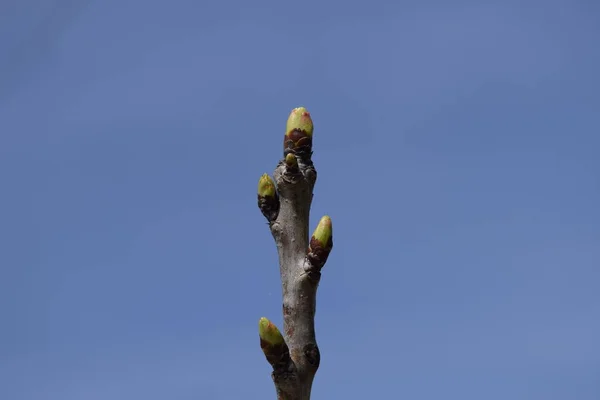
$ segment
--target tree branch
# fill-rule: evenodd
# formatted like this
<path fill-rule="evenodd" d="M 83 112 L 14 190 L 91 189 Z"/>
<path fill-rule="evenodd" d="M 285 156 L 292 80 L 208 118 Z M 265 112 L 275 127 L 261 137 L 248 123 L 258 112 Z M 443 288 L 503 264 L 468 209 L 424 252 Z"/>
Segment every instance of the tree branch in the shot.
<path fill-rule="evenodd" d="M 279 162 L 274 173 L 274 182 L 266 173 L 259 181 L 258 204 L 261 211 L 267 219 L 278 250 L 283 296 L 284 337 L 279 344 L 264 347 L 263 333 L 273 329 L 260 326 L 261 346 L 273 368 L 273 378 L 279 400 L 309 400 L 313 381 L 320 362 L 320 353 L 316 341 L 314 325 L 317 289 L 323 267 L 333 246 L 331 219 L 327 216 L 322 218 L 310 240 L 308 236 L 310 210 L 317 174 L 311 159 L 313 126 L 310 115 L 304 107 L 293 109 L 289 117 L 284 142 L 284 159 Z M 270 323 L 265 318 L 259 324 Z"/>

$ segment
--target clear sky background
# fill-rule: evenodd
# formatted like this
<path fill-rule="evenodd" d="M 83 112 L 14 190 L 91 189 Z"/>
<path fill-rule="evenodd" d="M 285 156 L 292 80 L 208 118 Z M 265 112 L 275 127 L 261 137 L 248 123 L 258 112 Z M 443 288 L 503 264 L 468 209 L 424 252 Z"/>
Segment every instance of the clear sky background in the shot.
<path fill-rule="evenodd" d="M 333 217 L 335 244 L 320 285 L 316 323 L 322 361 L 314 386 L 313 399 L 599 400 L 600 396 L 600 3 L 591 0 L 478 2 L 472 1 L 309 1 L 4 0 L 0 4 L 0 394 L 2 400 L 184 400 L 275 399 L 269 367 L 258 346 L 257 320 L 264 315 L 281 325 L 281 303 L 276 248 L 255 200 L 259 175 L 273 170 L 280 158 L 286 117 L 293 107 L 305 105 L 315 122 L 314 160 L 319 172 L 311 218 L 311 231 L 324 213 Z"/>

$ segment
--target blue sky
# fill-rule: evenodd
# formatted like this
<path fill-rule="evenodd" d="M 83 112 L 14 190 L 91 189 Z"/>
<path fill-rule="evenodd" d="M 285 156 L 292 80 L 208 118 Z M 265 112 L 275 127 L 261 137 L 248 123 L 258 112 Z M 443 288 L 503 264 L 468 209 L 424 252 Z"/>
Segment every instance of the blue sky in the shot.
<path fill-rule="evenodd" d="M 0 3 L 0 272 L 0 398 L 8 400 L 274 399 L 269 367 L 258 346 L 257 321 L 262 315 L 282 324 L 276 248 L 255 202 L 258 176 L 272 171 L 281 156 L 285 120 L 292 107 L 307 106 L 315 122 L 315 161 L 319 174 L 311 216 L 312 230 L 323 213 L 333 217 L 335 248 L 322 274 L 316 321 L 322 360 L 312 399 L 458 399 L 597 400 L 600 396 L 600 244 L 599 114 L 600 104 L 600 5 L 591 1 L 407 2 L 120 1 L 10 0 Z"/>

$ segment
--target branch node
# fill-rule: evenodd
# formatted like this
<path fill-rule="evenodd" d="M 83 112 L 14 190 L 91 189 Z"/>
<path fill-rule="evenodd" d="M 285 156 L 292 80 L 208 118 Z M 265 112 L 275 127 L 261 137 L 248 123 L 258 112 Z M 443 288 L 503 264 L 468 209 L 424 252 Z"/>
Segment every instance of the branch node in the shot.
<path fill-rule="evenodd" d="M 309 184 L 312 189 L 316 183 L 317 177 L 317 172 L 312 161 L 313 160 L 299 158 L 299 165 L 303 175 L 306 180 Z"/>
<path fill-rule="evenodd" d="M 315 370 L 318 369 L 320 362 L 320 352 L 318 346 L 314 343 L 308 343 L 304 348 L 304 353 L 308 362 Z"/>

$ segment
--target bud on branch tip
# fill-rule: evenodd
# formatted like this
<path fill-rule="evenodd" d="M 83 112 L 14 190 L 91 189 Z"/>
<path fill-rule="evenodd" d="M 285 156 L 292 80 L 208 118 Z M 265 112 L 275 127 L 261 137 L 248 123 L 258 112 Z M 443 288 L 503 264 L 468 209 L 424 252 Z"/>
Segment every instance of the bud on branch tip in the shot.
<path fill-rule="evenodd" d="M 259 334 L 261 341 L 263 341 L 268 345 L 273 346 L 277 346 L 283 343 L 284 339 L 282 335 L 276 326 L 266 318 L 262 317 L 259 321 Z"/>
<path fill-rule="evenodd" d="M 288 118 L 286 128 L 286 132 L 284 140 L 284 155 L 292 152 L 302 156 L 310 156 L 312 149 L 313 122 L 309 113 L 305 107 L 297 107 L 292 110 Z"/>
<path fill-rule="evenodd" d="M 303 132 L 308 136 L 312 136 L 313 132 L 313 123 L 310 114 L 305 107 L 297 107 L 292 110 L 288 118 L 287 122 L 286 133 L 289 135 L 291 131 L 296 130 Z"/>

